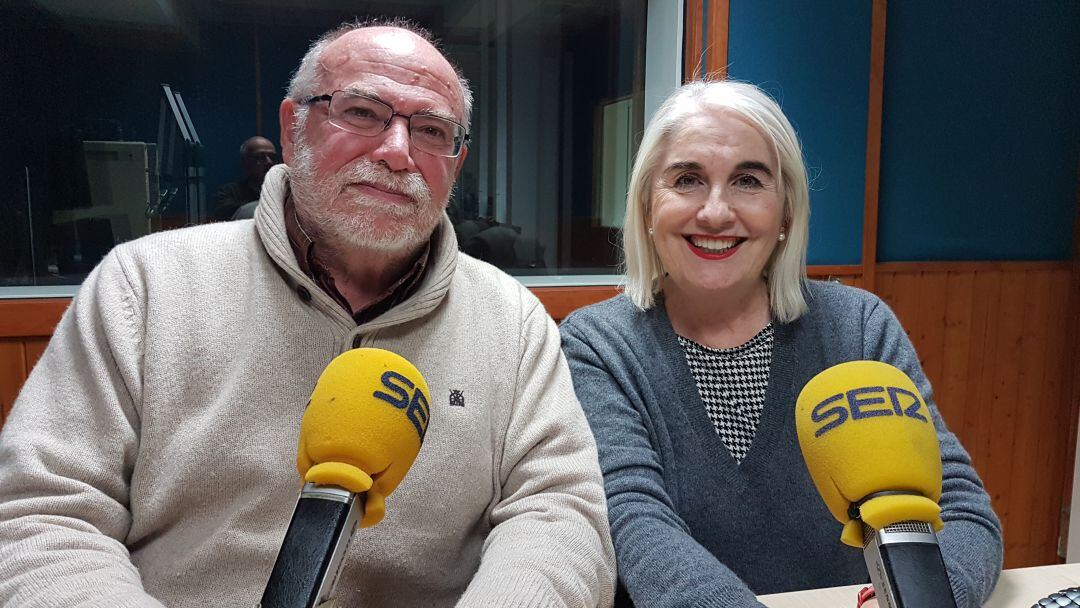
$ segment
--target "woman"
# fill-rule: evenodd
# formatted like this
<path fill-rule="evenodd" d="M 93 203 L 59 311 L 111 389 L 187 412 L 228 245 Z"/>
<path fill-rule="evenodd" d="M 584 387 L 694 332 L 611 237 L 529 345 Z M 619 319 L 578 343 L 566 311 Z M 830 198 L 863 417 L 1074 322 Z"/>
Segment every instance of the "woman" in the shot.
<path fill-rule="evenodd" d="M 793 417 L 798 390 L 817 373 L 842 361 L 872 359 L 890 363 L 908 374 L 928 401 L 938 433 L 943 464 L 942 517 L 947 525 L 938 536 L 959 608 L 977 607 L 989 596 L 1000 570 L 1002 551 L 1000 524 L 964 449 L 944 425 L 931 399 L 930 387 L 909 340 L 890 309 L 873 294 L 836 284 L 808 281 L 805 272 L 809 211 L 806 173 L 795 132 L 775 102 L 751 85 L 729 82 L 695 83 L 680 88 L 659 110 L 646 131 L 631 176 L 623 239 L 627 280 L 624 294 L 572 314 L 560 328 L 577 393 L 598 441 L 621 584 L 637 606 L 759 606 L 754 595 L 865 582 L 869 579 L 861 552 L 839 543 L 839 529 L 809 478 L 798 444 Z"/>

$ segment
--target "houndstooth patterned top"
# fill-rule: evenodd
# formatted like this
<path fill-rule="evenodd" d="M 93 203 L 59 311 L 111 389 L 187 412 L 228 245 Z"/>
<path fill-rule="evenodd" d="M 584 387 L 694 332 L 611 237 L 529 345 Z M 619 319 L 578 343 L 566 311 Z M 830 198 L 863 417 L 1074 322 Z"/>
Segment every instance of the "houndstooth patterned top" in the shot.
<path fill-rule="evenodd" d="M 753 441 L 764 405 L 772 356 L 773 328 L 771 322 L 744 345 L 728 349 L 710 348 L 682 336 L 678 337 L 707 413 L 720 437 L 738 464 L 748 452 Z"/>

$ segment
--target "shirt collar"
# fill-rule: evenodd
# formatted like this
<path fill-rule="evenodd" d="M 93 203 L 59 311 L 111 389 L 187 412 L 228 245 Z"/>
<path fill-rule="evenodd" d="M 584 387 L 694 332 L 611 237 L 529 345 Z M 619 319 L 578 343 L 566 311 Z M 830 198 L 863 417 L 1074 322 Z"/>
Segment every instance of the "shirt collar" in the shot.
<path fill-rule="evenodd" d="M 318 258 L 318 244 L 304 231 L 297 218 L 291 192 L 285 198 L 283 211 L 287 237 L 301 271 L 310 278 L 326 293 L 353 316 L 354 321 L 359 325 L 371 320 L 404 301 L 414 292 L 421 282 L 428 264 L 431 250 L 431 241 L 426 242 L 412 266 L 396 281 L 367 306 L 358 310 L 353 310 L 347 300 L 337 289 L 332 275 L 329 270 Z"/>

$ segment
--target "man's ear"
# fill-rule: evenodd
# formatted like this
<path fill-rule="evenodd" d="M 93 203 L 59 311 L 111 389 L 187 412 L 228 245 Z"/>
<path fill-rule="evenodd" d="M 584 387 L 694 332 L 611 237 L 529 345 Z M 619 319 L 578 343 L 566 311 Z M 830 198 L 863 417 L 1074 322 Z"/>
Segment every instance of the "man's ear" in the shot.
<path fill-rule="evenodd" d="M 291 166 L 294 154 L 294 150 L 296 119 L 295 113 L 297 105 L 294 100 L 287 98 L 281 102 L 279 109 L 279 118 L 282 158 L 285 164 Z"/>
<path fill-rule="evenodd" d="M 466 146 L 462 146 L 459 156 L 455 159 L 457 163 L 454 173 L 454 177 L 455 181 L 459 176 L 468 153 L 469 148 Z"/>

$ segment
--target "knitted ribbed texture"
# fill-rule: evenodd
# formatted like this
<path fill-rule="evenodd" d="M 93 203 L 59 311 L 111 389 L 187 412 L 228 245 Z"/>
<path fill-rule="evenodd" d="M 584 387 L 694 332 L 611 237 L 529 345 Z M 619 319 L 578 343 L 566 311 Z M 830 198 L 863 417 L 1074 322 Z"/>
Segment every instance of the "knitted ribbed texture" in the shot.
<path fill-rule="evenodd" d="M 298 269 L 280 220 L 287 173 L 282 165 L 269 172 L 256 219 L 160 233 L 116 247 L 87 279 L 17 400 L 0 437 L 0 606 L 168 606 L 173 607 L 254 606 L 261 594 L 296 501 L 299 483 L 294 461 L 300 420 L 314 383 L 327 362 L 354 343 L 389 349 L 412 361 L 427 379 L 433 402 L 425 442 L 409 474 L 387 502 L 387 516 L 378 526 L 359 530 L 348 552 L 336 593 L 339 606 L 453 606 L 466 591 L 465 606 L 609 606 L 612 600 L 614 566 L 595 444 L 573 391 L 555 327 L 537 300 L 516 281 L 488 265 L 457 253 L 451 226 L 445 218 L 435 237 L 429 268 L 413 296 L 379 318 L 361 327 Z M 450 404 L 451 391 L 459 391 L 465 407 Z"/>
<path fill-rule="evenodd" d="M 795 435 L 794 408 L 798 392 L 816 373 L 843 361 L 870 359 L 892 363 L 910 376 L 928 403 L 937 429 L 943 463 L 942 519 L 946 522 L 939 539 L 959 608 L 975 608 L 988 597 L 1001 569 L 1002 545 L 1000 524 L 965 450 L 945 426 L 933 402 L 932 391 L 905 332 L 887 306 L 873 294 L 831 283 L 811 282 L 807 285 L 808 313 L 791 323 L 776 325 L 764 410 L 746 459 L 737 464 L 716 433 L 661 300 L 655 308 L 641 312 L 623 295 L 574 313 L 562 324 L 562 335 L 576 390 L 598 440 L 620 577 L 640 608 L 672 606 L 759 606 L 753 595 L 868 582 L 862 552 L 840 543 L 840 524 L 830 515 L 809 476 Z"/>

